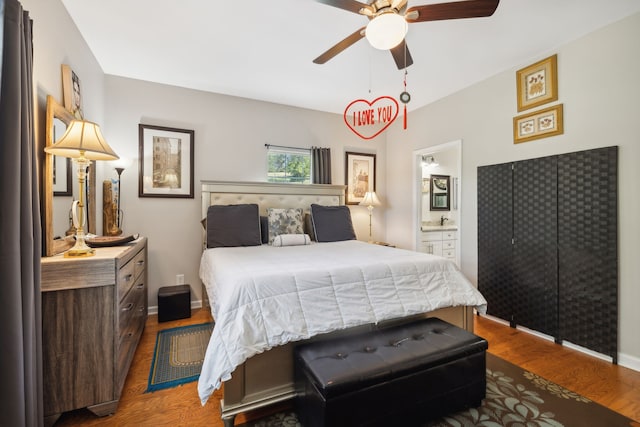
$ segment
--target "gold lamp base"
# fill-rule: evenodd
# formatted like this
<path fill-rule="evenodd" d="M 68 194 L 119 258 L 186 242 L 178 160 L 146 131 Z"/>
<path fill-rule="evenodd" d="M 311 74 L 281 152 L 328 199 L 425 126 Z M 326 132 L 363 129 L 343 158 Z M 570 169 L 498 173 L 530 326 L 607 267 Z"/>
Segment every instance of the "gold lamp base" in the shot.
<path fill-rule="evenodd" d="M 67 258 L 75 258 L 90 257 L 95 255 L 95 250 L 91 248 L 88 248 L 88 251 L 82 250 L 74 250 L 73 248 L 68 251 L 64 253 L 64 257 Z"/>
<path fill-rule="evenodd" d="M 64 257 L 68 258 L 90 257 L 95 255 L 95 250 L 85 244 L 84 237 L 77 236 L 75 245 L 70 249 L 64 253 Z"/>

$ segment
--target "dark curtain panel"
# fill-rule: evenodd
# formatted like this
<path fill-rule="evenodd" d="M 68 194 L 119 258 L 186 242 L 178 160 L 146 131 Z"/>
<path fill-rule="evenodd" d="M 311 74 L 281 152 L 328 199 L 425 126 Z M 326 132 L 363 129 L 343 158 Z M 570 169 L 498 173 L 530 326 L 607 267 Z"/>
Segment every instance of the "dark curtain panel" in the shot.
<path fill-rule="evenodd" d="M 311 152 L 313 168 L 313 178 L 312 182 L 315 184 L 331 184 L 331 155 L 330 148 L 312 147 Z"/>
<path fill-rule="evenodd" d="M 40 268 L 41 246 L 41 232 L 36 148 L 34 138 L 33 108 L 32 43 L 32 21 L 17 0 L 0 0 L 0 17 L 2 21 L 0 92 L 0 197 L 2 204 L 0 211 L 0 326 L 0 332 L 3 342 L 0 352 L 0 381 L 2 389 L 0 404 L 0 424 L 10 426 L 39 426 L 43 424 L 42 386 Z"/>

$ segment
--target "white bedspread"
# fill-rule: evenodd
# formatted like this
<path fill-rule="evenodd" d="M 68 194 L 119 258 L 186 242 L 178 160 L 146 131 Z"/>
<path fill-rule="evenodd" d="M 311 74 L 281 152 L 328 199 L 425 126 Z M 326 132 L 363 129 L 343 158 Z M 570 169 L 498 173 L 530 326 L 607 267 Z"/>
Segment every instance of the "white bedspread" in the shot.
<path fill-rule="evenodd" d="M 201 258 L 200 276 L 207 289 L 215 322 L 213 333 L 207 349 L 198 387 L 200 399 L 203 405 L 222 382 L 230 379 L 233 370 L 251 356 L 288 342 L 305 339 L 318 334 L 365 324 L 432 311 L 439 308 L 464 305 L 473 306 L 483 313 L 486 308 L 486 300 L 462 274 L 453 262 L 432 255 L 355 241 L 318 243 L 307 246 L 273 247 L 266 245 L 251 247 L 217 248 L 205 250 Z"/>

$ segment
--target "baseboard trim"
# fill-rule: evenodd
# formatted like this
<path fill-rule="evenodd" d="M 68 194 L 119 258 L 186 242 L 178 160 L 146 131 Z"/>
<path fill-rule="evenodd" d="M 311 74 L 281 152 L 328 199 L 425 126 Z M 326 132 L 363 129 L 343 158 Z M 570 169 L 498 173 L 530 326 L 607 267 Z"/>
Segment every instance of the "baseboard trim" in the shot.
<path fill-rule="evenodd" d="M 613 362 L 613 358 L 609 356 L 572 343 L 568 341 L 563 341 L 561 345 L 588 355 L 611 363 Z M 618 353 L 618 365 L 636 371 L 640 372 L 640 359 L 632 356 L 621 353 Z M 517 330 L 521 331 L 552 342 L 556 342 L 553 337 L 537 331 L 521 326 L 516 326 Z M 489 315 L 483 315 L 483 317 L 507 326 L 510 326 L 508 321 Z"/>

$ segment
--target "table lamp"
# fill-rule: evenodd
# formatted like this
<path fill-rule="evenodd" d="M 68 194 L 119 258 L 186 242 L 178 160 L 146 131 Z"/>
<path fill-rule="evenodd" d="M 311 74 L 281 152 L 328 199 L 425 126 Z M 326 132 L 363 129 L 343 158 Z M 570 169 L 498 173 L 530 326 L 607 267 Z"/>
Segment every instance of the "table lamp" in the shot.
<path fill-rule="evenodd" d="M 367 206 L 369 213 L 369 242 L 372 242 L 372 213 L 374 206 L 378 206 L 381 204 L 375 192 L 376 191 L 370 191 L 365 193 L 363 200 L 358 204 L 363 206 Z"/>
<path fill-rule="evenodd" d="M 105 140 L 97 124 L 89 121 L 81 120 L 72 120 L 61 138 L 51 146 L 45 148 L 45 151 L 53 155 L 71 158 L 77 165 L 77 173 L 80 191 L 79 200 L 72 203 L 72 213 L 74 224 L 76 228 L 76 244 L 63 255 L 66 257 L 77 257 L 90 256 L 94 255 L 94 250 L 86 245 L 84 230 L 85 221 L 84 212 L 84 187 L 87 167 L 92 160 L 115 160 L 119 158 Z"/>

